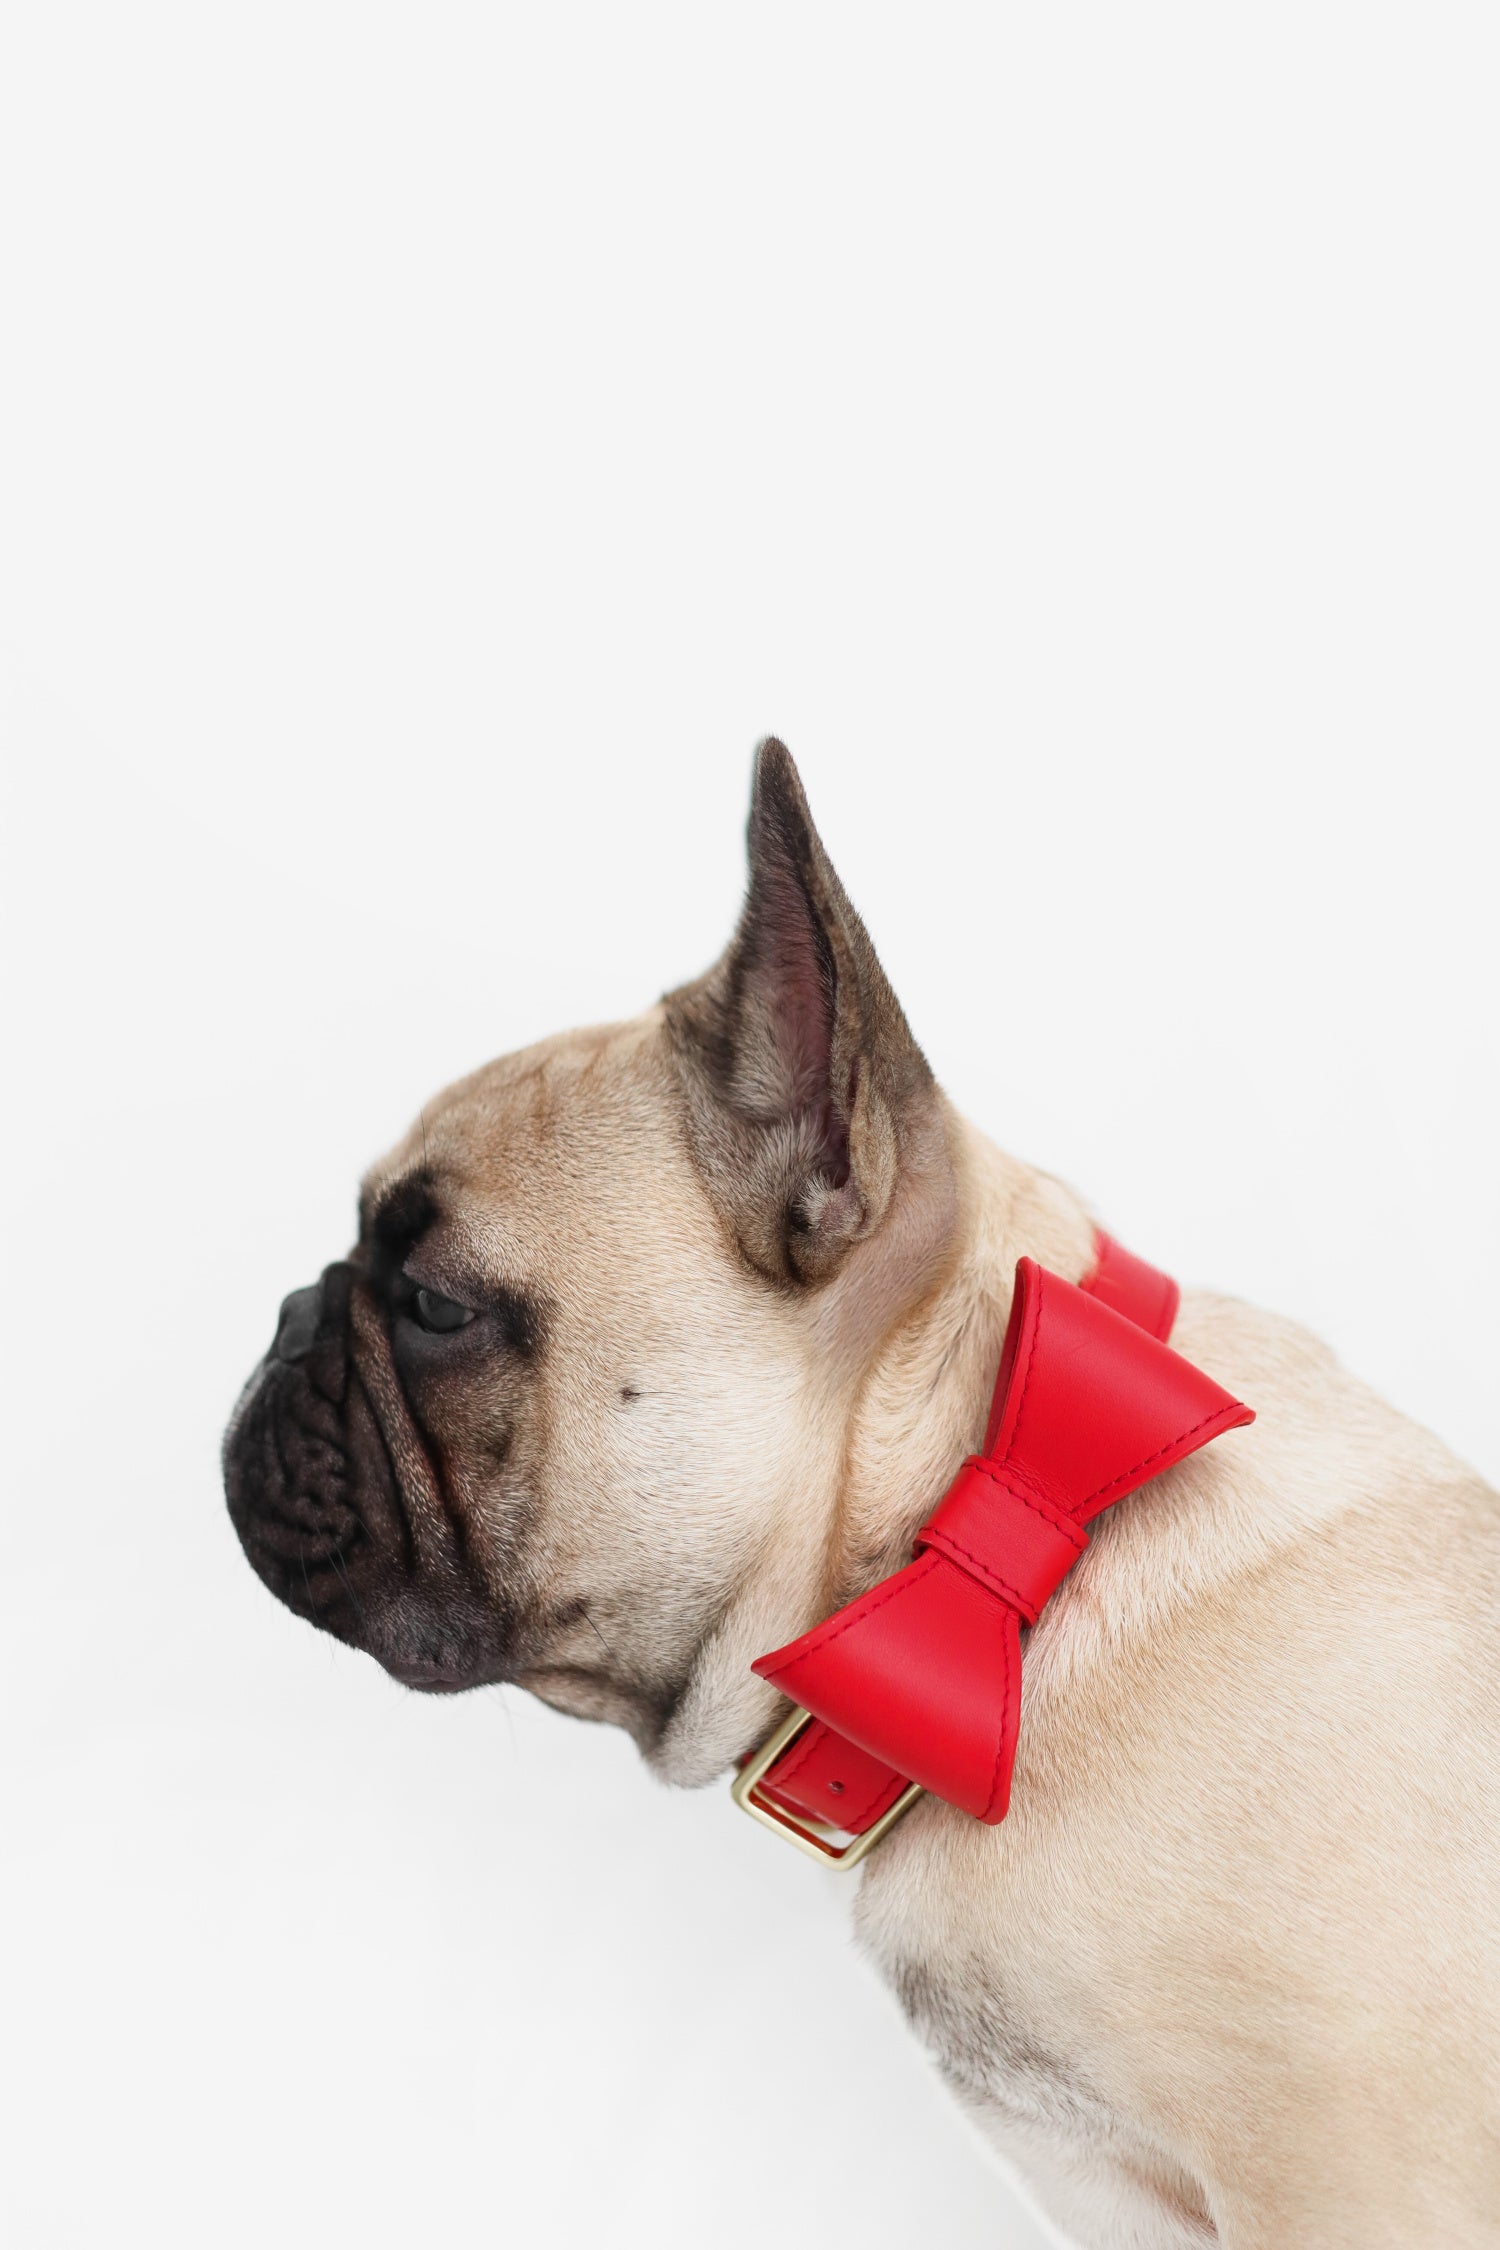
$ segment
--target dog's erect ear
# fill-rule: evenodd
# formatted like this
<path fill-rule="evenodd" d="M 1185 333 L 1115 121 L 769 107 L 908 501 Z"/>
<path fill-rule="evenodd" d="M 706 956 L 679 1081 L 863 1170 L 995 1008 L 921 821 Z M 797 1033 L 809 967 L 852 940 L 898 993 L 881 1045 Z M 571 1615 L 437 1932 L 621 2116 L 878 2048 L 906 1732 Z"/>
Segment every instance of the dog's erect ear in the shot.
<path fill-rule="evenodd" d="M 929 1118 L 936 1098 L 931 1074 L 815 829 L 795 766 L 784 745 L 772 738 L 757 752 L 748 835 L 751 882 L 739 926 L 725 956 L 705 977 L 669 996 L 666 1013 L 686 1084 L 693 1152 L 710 1194 L 755 1268 L 777 1281 L 811 1282 L 830 1275 L 851 1245 L 879 1229 L 897 1186 L 905 1145 L 918 1117 Z"/>

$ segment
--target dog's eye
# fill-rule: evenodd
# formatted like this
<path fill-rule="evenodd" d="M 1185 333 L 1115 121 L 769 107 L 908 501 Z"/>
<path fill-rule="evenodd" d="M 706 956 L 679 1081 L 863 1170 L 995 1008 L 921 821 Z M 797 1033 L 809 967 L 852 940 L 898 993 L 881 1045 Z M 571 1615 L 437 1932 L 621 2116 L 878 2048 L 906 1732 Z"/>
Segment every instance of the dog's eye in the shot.
<path fill-rule="evenodd" d="M 430 1332 L 444 1334 L 454 1332 L 468 1324 L 474 1317 L 471 1310 L 459 1303 L 422 1287 L 417 1287 L 411 1299 L 411 1310 L 418 1325 Z"/>

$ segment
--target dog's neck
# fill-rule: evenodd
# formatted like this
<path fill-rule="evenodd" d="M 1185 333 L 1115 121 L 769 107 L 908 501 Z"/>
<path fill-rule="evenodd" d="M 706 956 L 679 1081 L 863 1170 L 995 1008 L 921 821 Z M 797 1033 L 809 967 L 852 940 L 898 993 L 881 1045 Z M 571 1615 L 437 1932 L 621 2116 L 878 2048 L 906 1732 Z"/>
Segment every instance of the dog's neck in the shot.
<path fill-rule="evenodd" d="M 664 1777 L 691 1785 L 713 1779 L 766 1732 L 778 1705 L 774 1693 L 750 1674 L 750 1659 L 842 1604 L 908 1559 L 914 1533 L 984 1429 L 1011 1300 L 1016 1260 L 1026 1254 L 1069 1279 L 1082 1278 L 1093 1257 L 1093 1224 L 1080 1199 L 1060 1183 L 998 1150 L 945 1103 L 939 1122 L 941 1145 L 889 1221 L 889 1239 L 820 1294 L 814 1313 L 813 1360 L 828 1369 L 827 1398 L 818 1417 L 828 1441 L 811 1448 L 805 1485 L 786 1499 L 786 1537 L 769 1536 L 762 1564 L 730 1589 L 717 1628 L 702 1646 L 688 1687 L 650 1758 Z"/>
<path fill-rule="evenodd" d="M 914 1533 L 949 1484 L 961 1459 L 982 1441 L 1011 1303 L 1017 1259 L 1026 1254 L 1068 1279 L 1081 1279 L 1094 1259 L 1094 1225 L 1081 1200 L 1063 1184 L 1002 1152 L 953 1112 L 949 1122 L 957 1193 L 948 1263 L 924 1296 L 895 1324 L 871 1364 L 849 1423 L 847 1453 L 829 1549 L 828 1607 L 836 1607 L 909 1558 Z"/>

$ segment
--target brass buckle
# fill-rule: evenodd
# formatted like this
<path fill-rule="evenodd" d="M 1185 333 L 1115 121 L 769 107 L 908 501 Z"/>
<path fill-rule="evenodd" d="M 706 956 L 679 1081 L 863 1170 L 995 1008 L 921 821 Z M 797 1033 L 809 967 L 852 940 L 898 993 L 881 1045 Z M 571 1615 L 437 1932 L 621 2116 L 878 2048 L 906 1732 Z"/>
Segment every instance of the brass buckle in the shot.
<path fill-rule="evenodd" d="M 841 1847 L 825 1840 L 842 1832 L 835 1825 L 802 1818 L 756 1797 L 755 1791 L 779 1756 L 812 1723 L 813 1713 L 796 1707 L 744 1766 L 730 1785 L 732 1801 L 752 1818 L 773 1831 L 809 1857 L 845 1871 L 857 1864 L 923 1793 L 922 1785 L 912 1782 L 870 1828 Z"/>

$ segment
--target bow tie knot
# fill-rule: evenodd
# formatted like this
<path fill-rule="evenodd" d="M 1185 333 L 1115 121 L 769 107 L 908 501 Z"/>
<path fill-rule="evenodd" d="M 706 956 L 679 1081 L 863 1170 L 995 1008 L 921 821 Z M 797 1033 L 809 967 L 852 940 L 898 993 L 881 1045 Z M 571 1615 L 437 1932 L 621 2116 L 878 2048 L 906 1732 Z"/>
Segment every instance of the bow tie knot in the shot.
<path fill-rule="evenodd" d="M 917 1533 L 917 1550 L 934 1549 L 1016 1609 L 1029 1624 L 1034 1623 L 1047 1599 L 1088 1546 L 1087 1534 L 1033 1487 L 1020 1471 L 974 1456 L 967 1460 L 931 1519 Z"/>

